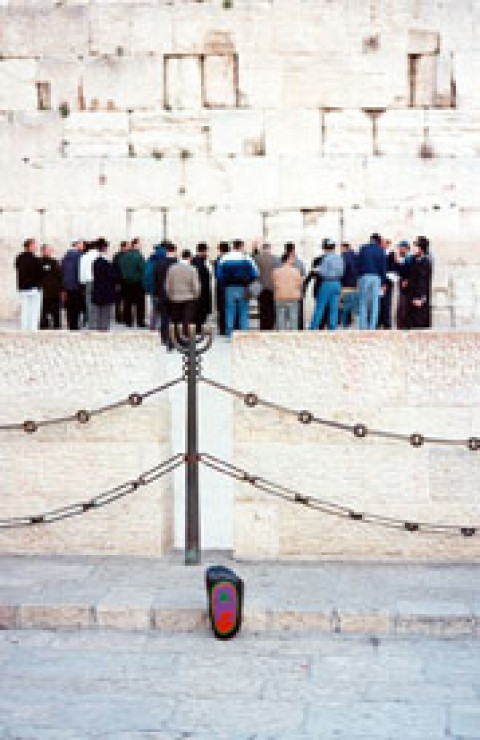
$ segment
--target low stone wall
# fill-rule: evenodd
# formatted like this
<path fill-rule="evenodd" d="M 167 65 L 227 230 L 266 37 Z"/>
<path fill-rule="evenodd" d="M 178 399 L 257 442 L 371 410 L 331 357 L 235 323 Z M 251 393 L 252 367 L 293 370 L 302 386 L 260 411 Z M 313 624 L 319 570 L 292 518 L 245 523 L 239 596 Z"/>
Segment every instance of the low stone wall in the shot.
<path fill-rule="evenodd" d="M 132 479 L 170 456 L 170 408 L 167 396 L 163 394 L 148 399 L 139 407 L 124 407 L 92 419 L 86 426 L 75 422 L 41 428 L 34 434 L 17 431 L 0 431 L 0 467 L 2 484 L 0 490 L 0 518 L 35 514 L 89 498 Z M 28 334 L 0 332 L 0 423 L 35 420 L 73 413 L 80 409 L 91 409 L 125 398 L 133 391 L 143 392 L 165 381 L 164 355 L 159 352 L 158 336 L 136 333 L 113 334 L 46 332 Z M 16 530 L 0 530 L 0 552 L 111 553 L 159 556 L 171 546 L 173 531 L 173 494 L 171 480 L 168 476 L 105 508 L 55 524 Z"/>
<path fill-rule="evenodd" d="M 250 334 L 236 335 L 233 345 L 233 386 L 296 409 L 309 409 L 321 417 L 356 423 L 361 421 L 371 428 L 463 439 L 480 435 L 480 333 L 328 333 Z M 309 494 L 363 511 L 408 520 L 473 526 L 480 523 L 480 452 L 469 452 L 466 445 L 457 447 L 430 445 L 415 449 L 407 443 L 373 438 L 357 439 L 353 434 L 313 425 L 301 425 L 296 419 L 261 407 L 249 409 L 239 400 L 235 404 L 235 462 L 251 472 Z M 235 554 L 241 558 L 285 558 L 420 559 L 470 560 L 480 558 L 480 538 L 449 537 L 394 531 L 352 521 L 340 520 L 264 495 L 244 483 L 237 486 Z"/>

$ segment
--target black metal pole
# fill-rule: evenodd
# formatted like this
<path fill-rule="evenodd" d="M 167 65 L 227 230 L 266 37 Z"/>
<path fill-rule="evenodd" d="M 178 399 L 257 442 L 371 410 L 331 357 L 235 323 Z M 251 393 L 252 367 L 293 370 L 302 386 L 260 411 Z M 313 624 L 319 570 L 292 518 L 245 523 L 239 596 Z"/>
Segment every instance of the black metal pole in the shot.
<path fill-rule="evenodd" d="M 198 400 L 197 389 L 197 382 L 198 364 L 201 360 L 197 356 L 197 350 L 195 326 L 189 326 L 187 362 L 186 434 L 186 451 L 187 455 L 186 464 L 185 537 L 185 565 L 199 564 L 201 551 L 200 540 L 199 480 L 198 465 L 198 430 L 197 407 Z"/>

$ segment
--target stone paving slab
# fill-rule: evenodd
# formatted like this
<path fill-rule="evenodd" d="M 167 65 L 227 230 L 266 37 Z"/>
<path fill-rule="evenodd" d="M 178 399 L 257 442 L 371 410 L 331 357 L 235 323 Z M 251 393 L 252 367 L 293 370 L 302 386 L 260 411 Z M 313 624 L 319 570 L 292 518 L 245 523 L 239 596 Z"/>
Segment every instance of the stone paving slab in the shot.
<path fill-rule="evenodd" d="M 202 566 L 185 566 L 179 553 L 160 560 L 76 556 L 0 556 L 0 629 L 77 629 L 110 628 L 135 631 L 156 630 L 171 632 L 206 632 L 208 628 L 204 582 L 205 571 L 209 564 L 226 564 L 233 568 L 245 581 L 244 630 L 248 632 L 289 631 L 377 635 L 421 635 L 435 637 L 480 637 L 480 583 L 478 565 L 447 565 L 324 562 L 299 564 L 234 562 L 224 554 L 206 554 Z"/>

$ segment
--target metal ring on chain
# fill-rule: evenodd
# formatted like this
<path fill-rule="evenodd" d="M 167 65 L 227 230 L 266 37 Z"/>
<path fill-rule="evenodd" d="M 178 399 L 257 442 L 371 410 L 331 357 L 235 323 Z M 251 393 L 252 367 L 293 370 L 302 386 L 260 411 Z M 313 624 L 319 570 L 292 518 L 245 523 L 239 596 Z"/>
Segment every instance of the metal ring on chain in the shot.
<path fill-rule="evenodd" d="M 311 424 L 313 421 L 313 414 L 308 411 L 304 410 L 299 412 L 298 417 L 299 422 L 303 424 Z"/>
<path fill-rule="evenodd" d="M 404 527 L 406 531 L 414 533 L 414 532 L 418 532 L 420 528 L 418 524 L 410 522 L 405 522 Z"/>
<path fill-rule="evenodd" d="M 467 528 L 465 527 L 461 529 L 461 534 L 465 537 L 473 537 L 476 533 L 476 529 L 474 528 Z"/>
<path fill-rule="evenodd" d="M 133 407 L 137 407 L 141 405 L 143 400 L 141 394 L 137 393 L 133 393 L 129 395 L 128 400 L 129 404 Z"/>
<path fill-rule="evenodd" d="M 253 393 L 247 393 L 244 398 L 244 402 L 247 407 L 252 408 L 258 405 L 259 400 L 257 395 Z"/>
<path fill-rule="evenodd" d="M 468 446 L 469 450 L 474 451 L 478 451 L 480 448 L 480 438 L 474 437 L 473 437 L 468 440 Z"/>
<path fill-rule="evenodd" d="M 416 433 L 415 433 L 410 436 L 410 442 L 412 446 L 418 448 L 422 446 L 424 444 L 425 440 L 424 436 L 420 434 Z"/>
<path fill-rule="evenodd" d="M 79 423 L 84 424 L 88 423 L 90 421 L 91 417 L 90 413 L 86 410 L 79 410 L 76 414 L 76 419 L 77 419 Z"/>
<path fill-rule="evenodd" d="M 32 420 L 28 420 L 23 423 L 23 428 L 26 433 L 34 433 L 38 430 L 38 426 L 36 422 Z"/>
<path fill-rule="evenodd" d="M 366 425 L 362 424 L 356 424 L 353 429 L 354 435 L 358 438 L 362 438 L 362 439 L 367 437 L 368 431 Z"/>

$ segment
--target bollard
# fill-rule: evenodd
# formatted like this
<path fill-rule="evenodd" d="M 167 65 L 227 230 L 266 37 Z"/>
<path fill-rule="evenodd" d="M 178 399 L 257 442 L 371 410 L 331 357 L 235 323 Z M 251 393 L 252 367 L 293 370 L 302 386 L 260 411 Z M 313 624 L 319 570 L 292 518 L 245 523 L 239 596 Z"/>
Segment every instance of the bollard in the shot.
<path fill-rule="evenodd" d="M 209 617 L 215 636 L 219 639 L 229 639 L 234 637 L 240 629 L 242 620 L 244 585 L 242 579 L 237 576 L 235 572 L 225 566 L 212 566 L 206 570 L 206 585 Z"/>

